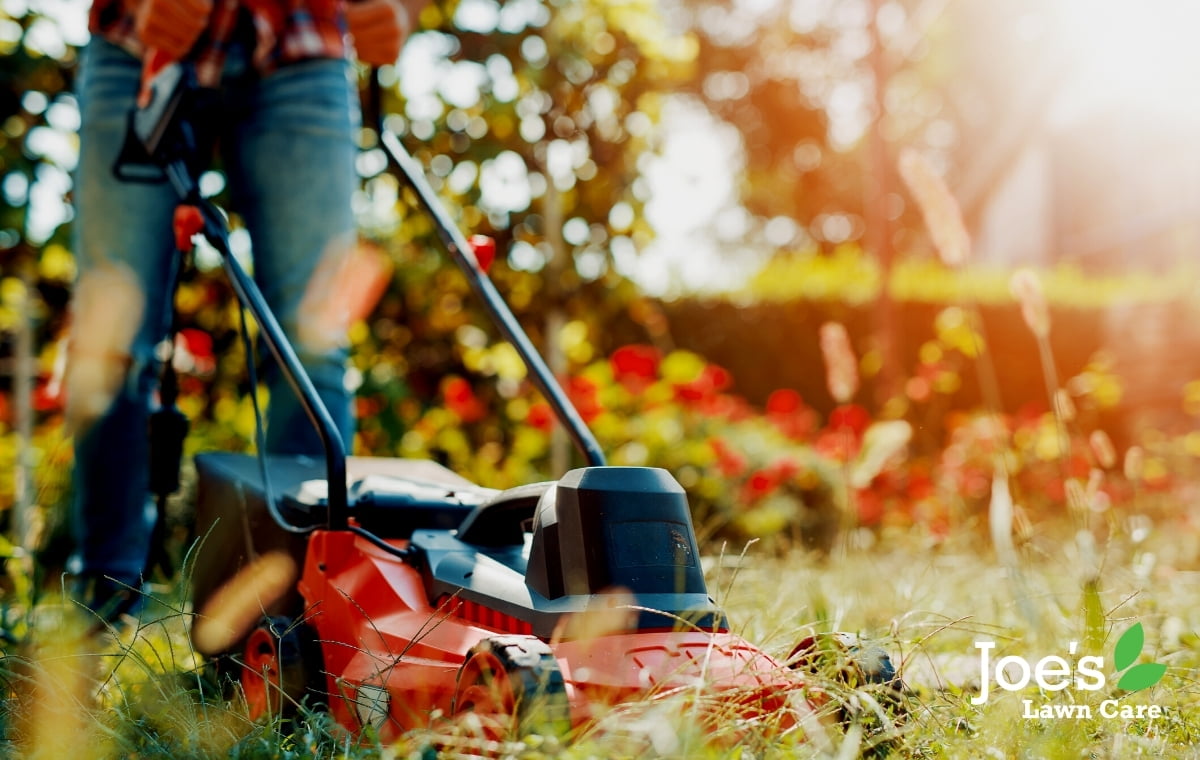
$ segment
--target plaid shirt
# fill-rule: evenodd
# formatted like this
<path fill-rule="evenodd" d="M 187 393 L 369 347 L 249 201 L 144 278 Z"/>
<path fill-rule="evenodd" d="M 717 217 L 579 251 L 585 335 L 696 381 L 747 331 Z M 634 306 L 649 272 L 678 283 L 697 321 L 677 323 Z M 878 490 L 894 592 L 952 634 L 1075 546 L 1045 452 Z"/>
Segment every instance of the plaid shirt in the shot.
<path fill-rule="evenodd" d="M 226 54 L 239 28 L 239 13 L 243 8 L 248 11 L 256 36 L 253 58 L 255 67 L 264 73 L 282 65 L 312 58 L 339 58 L 345 55 L 344 35 L 346 30 L 341 0 L 215 0 L 208 25 L 192 49 L 191 58 L 195 63 L 199 84 L 214 87 L 219 83 Z M 89 30 L 120 46 L 140 58 L 145 49 L 135 31 L 135 17 L 139 0 L 94 0 L 89 17 Z"/>

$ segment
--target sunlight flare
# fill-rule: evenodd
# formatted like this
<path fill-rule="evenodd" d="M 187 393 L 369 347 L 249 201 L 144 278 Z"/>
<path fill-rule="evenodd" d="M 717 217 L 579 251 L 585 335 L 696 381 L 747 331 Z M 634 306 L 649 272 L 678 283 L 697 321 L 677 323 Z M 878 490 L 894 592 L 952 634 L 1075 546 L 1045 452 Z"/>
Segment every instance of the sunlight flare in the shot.
<path fill-rule="evenodd" d="M 106 263 L 89 271 L 80 278 L 74 295 L 69 343 L 69 357 L 66 369 L 66 420 L 71 429 L 78 433 L 106 411 L 116 396 L 132 360 L 131 349 L 142 321 L 144 306 L 144 295 L 135 274 L 127 267 L 118 263 Z"/>

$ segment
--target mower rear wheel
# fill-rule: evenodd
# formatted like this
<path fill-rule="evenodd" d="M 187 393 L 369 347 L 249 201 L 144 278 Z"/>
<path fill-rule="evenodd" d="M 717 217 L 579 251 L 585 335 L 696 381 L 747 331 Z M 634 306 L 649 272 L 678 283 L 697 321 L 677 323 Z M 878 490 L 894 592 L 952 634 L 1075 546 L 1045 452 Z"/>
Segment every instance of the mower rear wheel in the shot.
<path fill-rule="evenodd" d="M 571 730 L 570 706 L 563 677 L 553 653 L 545 642 L 534 638 L 499 637 L 483 640 L 472 649 L 459 672 L 453 708 L 455 714 L 473 713 L 481 720 L 484 730 L 496 738 L 506 738 L 515 734 L 516 738 L 534 735 L 563 737 Z"/>
<path fill-rule="evenodd" d="M 263 618 L 247 638 L 243 647 L 240 680 L 240 684 L 246 699 L 250 718 L 256 721 L 267 716 L 291 717 L 309 692 L 320 667 L 313 659 L 319 656 L 314 634 L 305 623 L 283 616 L 269 616 Z"/>

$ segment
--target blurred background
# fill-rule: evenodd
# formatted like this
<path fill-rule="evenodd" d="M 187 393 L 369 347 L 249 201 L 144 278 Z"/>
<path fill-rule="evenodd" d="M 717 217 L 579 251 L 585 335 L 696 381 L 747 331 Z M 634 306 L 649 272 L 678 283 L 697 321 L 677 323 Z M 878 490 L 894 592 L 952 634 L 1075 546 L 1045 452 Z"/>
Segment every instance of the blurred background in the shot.
<path fill-rule="evenodd" d="M 615 464 L 667 466 L 689 491 L 701 533 L 825 549 L 847 527 L 868 543 L 890 528 L 914 529 L 933 541 L 982 526 L 998 472 L 1012 483 L 1018 527 L 1062 518 L 1104 531 L 1134 531 L 1156 509 L 1175 527 L 1192 528 L 1200 446 L 1200 331 L 1195 305 L 1200 241 L 1200 50 L 1185 37 L 1200 25 L 1200 8 L 1191 3 L 1066 0 L 463 0 L 433 4 L 397 65 L 384 67 L 385 125 L 419 158 L 465 231 L 493 236 L 499 253 L 490 274 L 561 378 Z M 72 279 L 70 192 L 79 114 L 71 89 L 88 6 L 76 0 L 0 0 L 0 508 L 17 543 L 51 547 L 67 496 L 70 453 L 62 426 L 62 358 Z M 358 454 L 434 458 L 485 485 L 500 487 L 557 476 L 574 457 L 512 351 L 499 341 L 383 161 L 370 126 L 363 131 L 358 209 L 362 239 L 392 259 L 395 274 L 372 313 L 350 329 L 359 417 Z M 177 341 L 193 450 L 250 450 L 254 422 L 233 302 L 211 252 L 200 251 L 176 301 L 185 326 Z M 905 155 L 926 171 L 925 186 L 946 213 L 934 213 L 899 168 Z M 934 244 L 961 222 L 970 250 Z M 217 165 L 204 179 L 205 191 L 221 200 L 225 182 Z M 235 218 L 234 248 L 253 253 Z"/>

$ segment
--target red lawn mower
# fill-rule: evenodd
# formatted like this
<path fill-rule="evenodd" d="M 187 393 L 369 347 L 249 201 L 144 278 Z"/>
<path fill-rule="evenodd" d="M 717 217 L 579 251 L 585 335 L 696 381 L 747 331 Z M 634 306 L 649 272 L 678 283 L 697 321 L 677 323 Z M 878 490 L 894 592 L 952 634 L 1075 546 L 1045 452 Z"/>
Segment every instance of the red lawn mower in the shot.
<path fill-rule="evenodd" d="M 706 695 L 724 719 L 790 715 L 786 726 L 810 710 L 800 673 L 730 632 L 728 621 L 707 590 L 685 491 L 666 470 L 607 466 L 599 446 L 481 267 L 470 244 L 450 220 L 419 168 L 392 133 L 380 131 L 382 148 L 432 220 L 447 251 L 467 277 L 498 329 L 520 353 L 532 378 L 588 464 L 555 480 L 499 491 L 478 486 L 431 461 L 346 456 L 344 443 L 258 290 L 230 252 L 223 216 L 198 193 L 190 159 L 189 99 L 194 88 L 186 66 L 172 65 L 153 78 L 151 103 L 133 115 L 126 163 L 160 167 L 181 198 L 180 239 L 200 231 L 219 253 L 239 301 L 258 321 L 262 341 L 279 364 L 324 442 L 325 459 L 216 453 L 198 455 L 197 547 L 193 552 L 194 641 L 200 653 L 231 663 L 255 717 L 302 704 L 324 704 L 338 723 L 353 731 L 372 726 L 384 740 L 456 715 L 473 714 L 500 736 L 570 732 L 616 704 L 682 691 Z"/>

